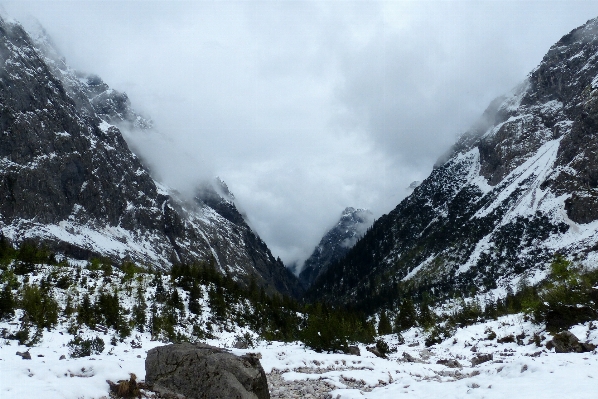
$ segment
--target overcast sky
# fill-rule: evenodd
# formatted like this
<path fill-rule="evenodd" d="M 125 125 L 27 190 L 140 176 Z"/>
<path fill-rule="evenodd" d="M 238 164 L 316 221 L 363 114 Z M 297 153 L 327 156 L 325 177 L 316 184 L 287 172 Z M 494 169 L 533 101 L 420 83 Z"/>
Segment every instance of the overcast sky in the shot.
<path fill-rule="evenodd" d="M 518 85 L 541 60 L 547 49 L 566 33 L 598 15 L 598 1 L 473 1 L 327 2 L 319 1 L 209 2 L 159 1 L 35 1 L 2 2 L 8 13 L 19 19 L 28 12 L 41 22 L 73 68 L 100 75 L 112 88 L 128 93 L 134 107 L 154 120 L 158 134 L 128 137 L 129 143 L 165 183 L 187 193 L 202 179 L 219 176 L 229 185 L 250 224 L 284 263 L 304 260 L 346 206 L 370 208 L 377 218 L 393 209 L 408 193 L 409 183 L 426 178 L 437 158 L 475 121 L 491 100 Z"/>

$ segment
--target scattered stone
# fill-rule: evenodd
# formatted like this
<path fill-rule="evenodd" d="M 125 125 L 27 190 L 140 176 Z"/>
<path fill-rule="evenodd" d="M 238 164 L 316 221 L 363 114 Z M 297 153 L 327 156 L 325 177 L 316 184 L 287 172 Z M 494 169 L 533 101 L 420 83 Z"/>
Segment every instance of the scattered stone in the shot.
<path fill-rule="evenodd" d="M 407 352 L 403 352 L 402 356 L 403 360 L 407 362 L 414 363 L 418 361 L 417 359 L 408 353 Z"/>
<path fill-rule="evenodd" d="M 17 355 L 22 357 L 22 359 L 27 360 L 31 360 L 32 358 L 30 353 L 28 352 L 30 351 L 22 352 L 17 351 L 16 354 Z"/>
<path fill-rule="evenodd" d="M 538 357 L 544 352 L 542 351 L 538 351 L 536 352 L 535 352 L 531 354 L 527 354 L 526 356 L 533 357 Z"/>
<path fill-rule="evenodd" d="M 441 359 L 437 361 L 437 364 L 441 364 L 447 366 L 445 367 L 454 368 L 462 368 L 462 365 L 455 359 Z"/>
<path fill-rule="evenodd" d="M 66 358 L 66 356 L 65 355 L 61 355 L 59 359 L 60 360 L 65 360 Z"/>
<path fill-rule="evenodd" d="M 101 332 L 105 334 L 107 333 L 108 329 L 104 326 L 97 324 L 99 325 L 96 325 L 94 329 L 99 332 Z"/>
<path fill-rule="evenodd" d="M 582 342 L 580 344 L 582 348 L 583 352 L 590 352 L 596 349 L 596 345 L 593 344 L 588 342 Z"/>
<path fill-rule="evenodd" d="M 528 370 L 528 366 L 525 364 L 521 367 L 521 371 L 520 372 L 522 373 Z"/>
<path fill-rule="evenodd" d="M 358 346 L 348 346 L 346 353 L 351 355 L 360 356 L 360 350 Z"/>
<path fill-rule="evenodd" d="M 575 335 L 568 331 L 565 331 L 554 335 L 552 340 L 547 342 L 546 347 L 550 351 L 553 347 L 556 353 L 566 353 L 577 352 L 575 353 L 590 352 L 596 348 L 596 346 L 590 343 L 580 343 L 578 338 Z"/>
<path fill-rule="evenodd" d="M 329 392 L 337 388 L 330 381 L 323 378 L 302 380 L 288 381 L 281 376 L 289 370 L 280 370 L 274 369 L 268 375 L 268 382 L 270 389 L 271 399 L 287 399 L 296 398 L 305 399 L 309 398 L 322 399 L 332 399 L 333 397 Z M 342 381 L 351 387 L 353 382 L 347 381 Z"/>
<path fill-rule="evenodd" d="M 270 399 L 266 375 L 257 356 L 236 356 L 222 349 L 205 344 L 180 343 L 153 348 L 149 351 L 145 362 L 146 374 L 146 384 L 153 390 L 162 394 L 182 395 L 189 399 L 209 398 L 266 399 Z"/>
<path fill-rule="evenodd" d="M 493 354 L 479 354 L 471 359 L 472 366 L 476 366 L 483 363 L 493 360 Z"/>
<path fill-rule="evenodd" d="M 375 346 L 369 346 L 371 347 L 366 347 L 366 350 L 372 353 L 378 357 L 382 358 L 386 358 L 386 356 L 379 351 Z"/>

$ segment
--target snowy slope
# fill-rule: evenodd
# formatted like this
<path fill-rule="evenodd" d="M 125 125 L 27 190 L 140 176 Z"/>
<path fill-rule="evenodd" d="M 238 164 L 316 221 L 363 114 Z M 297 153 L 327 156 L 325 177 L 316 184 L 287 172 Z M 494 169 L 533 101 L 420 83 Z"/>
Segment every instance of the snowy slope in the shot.
<path fill-rule="evenodd" d="M 209 285 L 201 285 L 200 308 L 199 314 L 190 313 L 188 292 L 176 287 L 184 305 L 177 313 L 179 321 L 174 329 L 191 339 L 230 349 L 235 354 L 260 353 L 262 365 L 266 371 L 272 398 L 356 398 L 387 399 L 406 395 L 419 398 L 441 397 L 448 398 L 476 397 L 481 398 L 535 398 L 539 396 L 549 398 L 595 398 L 598 375 L 598 352 L 558 354 L 544 346 L 552 337 L 541 326 L 532 324 L 520 313 L 457 329 L 454 335 L 442 342 L 428 347 L 423 344 L 428 333 L 417 327 L 403 332 L 404 343 L 400 343 L 395 334 L 382 337 L 394 351 L 385 359 L 376 357 L 359 343 L 360 356 L 335 353 L 316 353 L 299 342 L 285 343 L 260 339 L 255 332 L 230 320 L 218 320 L 211 306 Z M 144 364 L 147 350 L 169 342 L 162 333 L 132 331 L 130 336 L 120 339 L 116 330 L 99 325 L 94 329 L 76 323 L 76 314 L 60 314 L 58 325 L 50 331 L 44 330 L 40 341 L 32 347 L 27 347 L 8 337 L 23 327 L 22 311 L 18 310 L 14 317 L 0 323 L 0 397 L 8 399 L 30 397 L 85 399 L 109 397 L 107 380 L 116 381 L 129 378 L 129 373 L 134 373 L 140 381 L 146 377 Z M 67 288 L 51 288 L 52 294 L 63 310 L 70 295 L 73 305 L 79 304 L 87 293 L 93 302 L 103 293 L 116 291 L 124 309 L 131 312 L 140 291 L 148 305 L 146 313 L 150 325 L 152 307 L 163 313 L 168 305 L 156 301 L 157 285 L 151 282 L 161 278 L 164 292 L 173 292 L 171 277 L 139 273 L 128 280 L 123 272 L 114 269 L 110 274 L 92 270 L 83 262 L 70 261 L 60 266 L 36 266 L 35 273 L 16 277 L 19 283 L 38 284 L 52 276 L 55 283 L 67 274 L 74 282 Z M 74 337 L 73 333 L 86 339 L 98 337 L 106 343 L 103 352 L 81 357 L 71 357 L 68 344 Z M 574 326 L 569 330 L 583 342 L 598 344 L 598 323 L 594 321 Z M 251 336 L 256 346 L 245 350 L 233 349 L 236 338 L 244 334 Z M 491 355 L 492 359 L 480 364 L 471 363 L 481 355 Z M 520 342 L 498 342 L 507 336 L 517 336 Z M 195 327 L 204 334 L 209 331 L 212 337 L 199 339 Z M 31 360 L 24 359 L 15 352 L 29 352 Z M 459 362 L 453 367 L 441 363 L 448 360 Z M 540 337 L 539 347 L 533 339 L 535 333 Z"/>
<path fill-rule="evenodd" d="M 476 398 L 562 398 L 595 399 L 598 374 L 598 357 L 595 353 L 559 354 L 543 351 L 531 345 L 521 347 L 514 344 L 494 344 L 483 339 L 486 327 L 496 328 L 500 333 L 520 330 L 522 324 L 515 317 L 487 325 L 476 325 L 458 332 L 457 343 L 447 342 L 425 351 L 416 337 L 397 347 L 397 352 L 386 359 L 377 358 L 361 346 L 361 356 L 315 353 L 299 344 L 269 343 L 264 342 L 249 350 L 232 349 L 235 354 L 258 352 L 262 354 L 261 362 L 267 374 L 272 398 L 289 398 L 298 397 L 354 399 L 393 399 L 404 395 L 416 398 L 440 397 L 445 398 L 471 397 Z M 127 343 L 118 344 L 108 353 L 85 358 L 59 360 L 60 354 L 68 354 L 64 346 L 69 338 L 65 335 L 45 333 L 43 344 L 30 350 L 32 360 L 23 360 L 14 352 L 28 350 L 13 343 L 0 345 L 0 391 L 2 397 L 8 399 L 28 397 L 79 399 L 108 397 L 108 380 L 115 381 L 129 378 L 129 373 L 135 373 L 141 381 L 145 375 L 144 361 L 148 350 L 163 343 L 150 340 L 147 334 L 139 334 L 140 348 L 133 348 Z M 471 344 L 477 344 L 483 347 L 484 353 L 494 353 L 495 360 L 476 366 L 470 366 Z M 206 341 L 211 344 L 231 348 L 234 337 L 229 333 L 222 333 L 220 339 Z M 436 363 L 439 359 L 458 359 L 464 367 L 455 369 Z M 403 353 L 408 353 L 419 362 L 409 362 L 404 360 Z M 576 329 L 583 333 L 587 332 L 587 326 L 580 326 Z M 592 341 L 598 343 L 594 329 Z"/>

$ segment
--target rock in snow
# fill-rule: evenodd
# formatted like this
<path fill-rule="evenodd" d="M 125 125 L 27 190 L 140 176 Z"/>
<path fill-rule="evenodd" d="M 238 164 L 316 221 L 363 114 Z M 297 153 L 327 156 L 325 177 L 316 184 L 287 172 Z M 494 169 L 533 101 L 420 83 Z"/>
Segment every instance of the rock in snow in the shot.
<path fill-rule="evenodd" d="M 222 349 L 205 344 L 198 344 L 182 343 L 153 348 L 149 351 L 145 362 L 146 366 L 146 384 L 156 391 L 165 394 L 180 394 L 190 399 L 270 399 L 265 373 L 258 358 L 250 355 L 236 356 Z"/>
<path fill-rule="evenodd" d="M 580 342 L 578 338 L 572 333 L 568 331 L 565 331 L 554 335 L 553 339 L 546 344 L 547 349 L 551 349 L 554 348 L 556 353 L 565 353 L 574 352 L 578 353 L 589 352 L 593 351 L 597 346 L 590 343 L 584 343 Z"/>

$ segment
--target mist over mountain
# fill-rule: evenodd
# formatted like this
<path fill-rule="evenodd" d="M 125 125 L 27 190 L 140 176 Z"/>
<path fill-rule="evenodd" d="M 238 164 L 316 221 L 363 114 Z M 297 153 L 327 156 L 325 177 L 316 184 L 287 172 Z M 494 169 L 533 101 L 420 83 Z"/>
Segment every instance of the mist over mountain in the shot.
<path fill-rule="evenodd" d="M 182 196 L 155 181 L 124 140 L 119 127 L 145 132 L 151 130 L 152 123 L 134 111 L 127 95 L 112 89 L 97 76 L 78 72 L 70 68 L 41 27 L 36 26 L 28 34 L 19 23 L 0 20 L 0 56 L 3 66 L 0 72 L 0 184 L 3 188 L 0 200 L 0 232 L 15 245 L 27 240 L 36 240 L 61 255 L 84 260 L 99 256 L 108 257 L 114 262 L 132 261 L 149 268 L 167 270 L 174 264 L 206 263 L 246 284 L 253 280 L 268 291 L 296 295 L 301 292 L 297 281 L 271 253 L 267 246 L 248 226 L 232 201 L 232 195 L 223 182 L 205 183 L 190 197 Z"/>
<path fill-rule="evenodd" d="M 98 75 L 111 87 L 126 92 L 138 113 L 152 119 L 154 129 L 141 133 L 120 128 L 129 146 L 155 178 L 191 198 L 200 181 L 219 175 L 231 187 L 251 226 L 285 264 L 305 260 L 345 207 L 354 204 L 370 209 L 377 217 L 392 210 L 409 193 L 408 184 L 428 176 L 435 160 L 453 144 L 458 133 L 467 129 L 492 99 L 508 90 L 539 62 L 545 50 L 564 33 L 598 12 L 592 1 L 510 2 L 445 2 L 441 1 L 359 2 L 237 2 L 232 6 L 229 2 L 93 1 L 5 1 L 1 2 L 19 21 L 28 12 L 40 20 L 73 68 Z"/>

